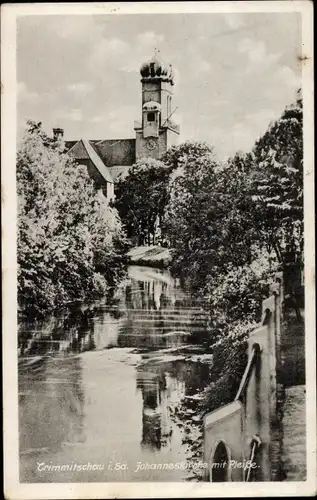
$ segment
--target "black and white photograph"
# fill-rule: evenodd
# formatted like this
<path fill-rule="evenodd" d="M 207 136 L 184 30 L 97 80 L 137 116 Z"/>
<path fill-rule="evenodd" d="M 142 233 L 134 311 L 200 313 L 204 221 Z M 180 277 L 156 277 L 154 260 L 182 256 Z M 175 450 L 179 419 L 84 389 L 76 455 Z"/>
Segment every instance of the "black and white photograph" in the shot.
<path fill-rule="evenodd" d="M 4 295 L 4 416 L 6 497 L 11 499 L 64 498 L 115 498 L 166 496 L 264 495 L 255 483 L 265 483 L 265 494 L 316 494 L 316 446 L 314 258 L 314 216 L 312 3 L 308 2 L 249 2 L 125 3 L 4 5 L 2 21 L 4 81 L 2 186 L 4 215 L 2 228 Z"/>

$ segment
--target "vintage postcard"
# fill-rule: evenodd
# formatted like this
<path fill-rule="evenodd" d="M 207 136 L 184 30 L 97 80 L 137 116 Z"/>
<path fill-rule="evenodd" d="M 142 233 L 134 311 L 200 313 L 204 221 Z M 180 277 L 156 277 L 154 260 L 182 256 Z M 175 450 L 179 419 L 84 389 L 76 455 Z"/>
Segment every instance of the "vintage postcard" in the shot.
<path fill-rule="evenodd" d="M 1 9 L 2 93 L 2 185 L 4 444 L 5 498 L 12 500 L 110 498 L 312 496 L 316 494 L 315 257 L 314 235 L 313 72 L 313 6 L 310 1 L 287 1 L 3 4 Z"/>

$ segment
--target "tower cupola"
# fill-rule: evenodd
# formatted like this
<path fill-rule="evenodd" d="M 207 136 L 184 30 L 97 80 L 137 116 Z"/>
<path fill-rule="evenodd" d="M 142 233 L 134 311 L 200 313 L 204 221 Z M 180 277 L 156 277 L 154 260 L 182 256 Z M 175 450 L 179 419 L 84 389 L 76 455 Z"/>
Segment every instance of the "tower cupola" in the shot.
<path fill-rule="evenodd" d="M 154 81 L 161 81 L 171 83 L 169 84 L 174 85 L 174 77 L 172 67 L 170 64 L 165 64 L 159 56 L 156 53 L 150 60 L 142 64 L 140 70 L 141 78 L 141 82 Z"/>

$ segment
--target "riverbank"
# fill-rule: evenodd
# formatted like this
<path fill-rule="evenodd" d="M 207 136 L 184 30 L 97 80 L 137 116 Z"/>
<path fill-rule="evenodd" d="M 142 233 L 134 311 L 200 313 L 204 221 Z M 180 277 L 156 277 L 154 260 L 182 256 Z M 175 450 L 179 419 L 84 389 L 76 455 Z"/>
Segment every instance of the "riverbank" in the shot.
<path fill-rule="evenodd" d="M 163 268 L 167 268 L 171 260 L 171 254 L 169 249 L 158 246 L 151 245 L 153 246 L 143 246 L 135 247 L 129 250 L 127 254 L 129 264 L 134 265 L 138 265 L 154 267 Z"/>
<path fill-rule="evenodd" d="M 172 481 L 201 481 L 203 469 L 197 466 L 203 460 L 202 431 L 203 417 L 199 402 L 210 383 L 210 369 L 213 355 L 199 342 L 208 326 L 208 313 L 201 302 L 180 287 L 179 280 L 172 277 L 168 271 L 146 267 L 130 266 L 123 286 L 118 290 L 115 303 L 101 302 L 94 304 L 82 304 L 65 317 L 47 317 L 44 322 L 20 324 L 19 396 L 20 468 L 20 482 L 57 482 Z M 91 463 L 91 456 L 101 469 L 91 470 L 44 470 L 37 467 L 38 463 L 53 465 Z M 178 464 L 176 468 L 161 469 L 158 463 Z M 151 469 L 137 467 L 138 464 L 153 464 Z M 126 464 L 121 470 L 111 466 L 117 463 Z"/>

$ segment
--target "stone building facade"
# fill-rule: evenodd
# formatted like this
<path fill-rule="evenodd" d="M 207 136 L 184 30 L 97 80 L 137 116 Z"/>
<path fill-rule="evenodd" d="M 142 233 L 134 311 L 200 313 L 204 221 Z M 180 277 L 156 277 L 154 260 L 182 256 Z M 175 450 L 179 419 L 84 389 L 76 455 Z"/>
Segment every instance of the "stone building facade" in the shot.
<path fill-rule="evenodd" d="M 269 298 L 262 302 L 262 324 L 249 334 L 249 344 L 248 363 L 237 394 L 234 401 L 206 415 L 204 423 L 204 461 L 209 464 L 204 480 L 212 482 L 239 481 L 306 481 L 306 416 L 305 361 L 305 340 L 303 316 L 299 322 L 293 311 L 285 310 L 285 292 L 282 273 L 278 273 Z M 300 314 L 304 315 L 303 308 Z"/>
<path fill-rule="evenodd" d="M 141 121 L 134 121 L 135 138 L 127 139 L 115 139 L 64 141 L 66 150 L 73 156 L 78 163 L 86 165 L 89 173 L 98 187 L 102 188 L 107 199 L 113 199 L 115 182 L 127 175 L 131 166 L 140 158 L 151 158 L 160 159 L 171 146 L 178 143 L 180 132 L 179 126 L 173 120 L 174 107 L 172 102 L 174 85 L 174 78 L 172 66 L 164 63 L 156 53 L 150 60 L 143 64 L 140 69 L 142 97 Z M 64 140 L 64 130 L 60 128 L 54 128 L 53 133 L 56 140 Z"/>

